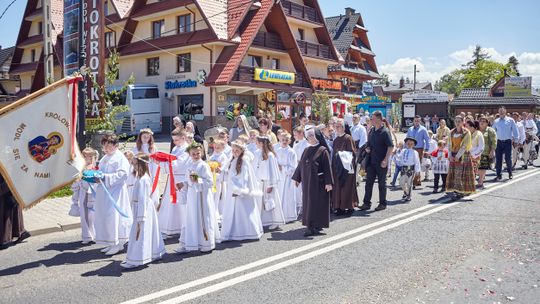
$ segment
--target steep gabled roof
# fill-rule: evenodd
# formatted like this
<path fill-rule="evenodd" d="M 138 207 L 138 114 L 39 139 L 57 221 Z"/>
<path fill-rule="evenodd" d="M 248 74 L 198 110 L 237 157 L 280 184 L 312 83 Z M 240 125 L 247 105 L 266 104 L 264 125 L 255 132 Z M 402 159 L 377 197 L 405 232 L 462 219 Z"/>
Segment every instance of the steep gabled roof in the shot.
<path fill-rule="evenodd" d="M 356 25 L 360 19 L 360 13 L 349 16 L 338 16 L 326 18 L 326 22 L 329 34 L 333 40 L 333 42 L 338 51 L 345 59 L 347 56 L 347 54 L 353 42 L 354 37 L 353 32 Z"/>
<path fill-rule="evenodd" d="M 15 47 L 10 47 L 8 48 L 0 49 L 0 66 L 4 64 L 13 54 L 15 49 Z"/>
<path fill-rule="evenodd" d="M 237 32 L 238 28 L 248 12 L 252 4 L 253 3 L 245 0 L 229 0 L 227 9 L 228 11 L 228 38 L 233 39 L 234 34 Z"/>
<path fill-rule="evenodd" d="M 227 28 L 228 19 L 227 10 L 227 0 L 198 0 L 194 2 L 198 5 L 200 10 L 203 17 L 208 25 L 213 31 L 218 39 L 228 39 Z"/>
<path fill-rule="evenodd" d="M 120 18 L 121 19 L 122 19 L 127 16 L 127 15 L 131 9 L 135 1 L 133 0 L 112 0 L 112 3 L 114 7 Z"/>

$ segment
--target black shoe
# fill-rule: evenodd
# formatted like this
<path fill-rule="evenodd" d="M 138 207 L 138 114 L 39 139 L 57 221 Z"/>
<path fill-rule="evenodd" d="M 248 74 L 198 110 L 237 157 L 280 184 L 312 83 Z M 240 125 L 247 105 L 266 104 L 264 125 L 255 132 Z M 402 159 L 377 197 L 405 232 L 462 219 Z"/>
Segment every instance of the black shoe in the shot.
<path fill-rule="evenodd" d="M 385 210 L 387 206 L 385 205 L 387 204 L 379 204 L 375 209 L 375 211 L 380 211 Z"/>
<path fill-rule="evenodd" d="M 314 236 L 317 232 L 313 229 L 308 229 L 304 232 L 303 236 L 304 234 L 304 237 Z"/>
<path fill-rule="evenodd" d="M 344 211 L 344 215 L 349 216 L 351 216 L 353 214 L 354 210 L 354 208 L 352 209 L 346 209 L 348 210 Z"/>
<path fill-rule="evenodd" d="M 371 205 L 368 205 L 364 203 L 363 205 L 359 207 L 359 210 L 362 211 L 370 210 L 371 209 Z"/>
<path fill-rule="evenodd" d="M 496 177 L 496 181 L 501 181 L 502 179 L 502 177 L 503 176 L 499 175 Z"/>
<path fill-rule="evenodd" d="M 11 241 L 10 243 L 7 243 L 0 245 L 0 250 L 4 250 L 8 248 L 12 245 Z"/>
<path fill-rule="evenodd" d="M 529 169 L 528 168 L 528 167 L 529 166 L 525 165 L 521 167 L 525 170 Z"/>
<path fill-rule="evenodd" d="M 433 193 L 438 193 L 438 189 L 436 188 L 434 188 Z"/>
<path fill-rule="evenodd" d="M 337 216 L 341 216 L 345 214 L 345 211 L 341 209 L 335 209 L 337 210 L 333 213 Z"/>
<path fill-rule="evenodd" d="M 416 186 L 413 185 L 413 188 L 411 189 L 416 190 Z"/>
<path fill-rule="evenodd" d="M 513 179 L 513 174 L 509 174 L 509 179 Z"/>
<path fill-rule="evenodd" d="M 24 240 L 30 237 L 31 235 L 28 231 L 24 231 L 15 242 L 15 244 L 21 243 Z"/>

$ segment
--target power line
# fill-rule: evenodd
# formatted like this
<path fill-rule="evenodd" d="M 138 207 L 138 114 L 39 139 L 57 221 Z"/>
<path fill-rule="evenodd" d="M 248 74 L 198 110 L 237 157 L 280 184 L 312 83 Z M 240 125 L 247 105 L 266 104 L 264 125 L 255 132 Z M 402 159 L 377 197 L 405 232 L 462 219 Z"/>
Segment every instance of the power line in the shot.
<path fill-rule="evenodd" d="M 0 16 L 0 20 L 1 20 L 7 11 L 17 0 L 13 0 L 5 9 L 1 15 Z"/>

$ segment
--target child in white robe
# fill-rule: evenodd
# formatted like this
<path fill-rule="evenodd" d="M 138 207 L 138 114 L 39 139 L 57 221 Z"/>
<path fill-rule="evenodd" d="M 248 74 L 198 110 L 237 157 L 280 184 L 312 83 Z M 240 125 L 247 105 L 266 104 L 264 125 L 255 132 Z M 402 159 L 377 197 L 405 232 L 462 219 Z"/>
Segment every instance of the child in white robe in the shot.
<path fill-rule="evenodd" d="M 413 185 L 413 181 L 415 176 L 420 174 L 421 170 L 420 158 L 417 151 L 414 148 L 416 144 L 416 139 L 410 137 L 406 137 L 405 142 L 406 147 L 402 150 L 400 164 L 401 162 L 400 184 L 402 188 L 404 193 L 403 198 L 404 201 L 411 201 L 411 197 Z"/>
<path fill-rule="evenodd" d="M 136 177 L 133 173 L 133 168 L 131 164 L 133 163 L 134 155 L 133 151 L 125 151 L 124 154 L 130 164 L 130 169 L 127 181 L 126 180 L 126 185 L 127 185 L 130 202 L 132 202 L 132 193 L 134 185 L 136 181 Z"/>
<path fill-rule="evenodd" d="M 183 189 L 176 191 L 177 200 L 175 204 L 171 201 L 170 188 L 171 179 L 169 175 L 165 188 L 161 203 L 158 206 L 158 220 L 160 231 L 164 239 L 171 237 L 173 235 L 180 234 L 182 226 L 185 221 L 185 207 L 187 191 Z M 186 132 L 183 130 L 176 130 L 171 133 L 174 145 L 171 154 L 175 155 L 177 158 L 172 164 L 175 185 L 182 184 L 187 181 L 187 168 L 189 160 L 189 156 L 187 152 Z M 167 174 L 171 174 L 168 166 L 164 166 L 164 170 Z"/>
<path fill-rule="evenodd" d="M 250 151 L 247 148 L 248 145 L 250 140 L 248 136 L 244 134 L 242 134 L 238 136 L 238 140 L 240 140 L 240 142 L 246 146 L 246 150 L 244 151 L 244 155 L 250 163 L 250 165 L 252 165 L 255 158 L 255 155 Z"/>
<path fill-rule="evenodd" d="M 133 225 L 132 225 L 129 239 L 126 260 L 120 265 L 124 268 L 132 268 L 143 265 L 162 258 L 165 253 L 165 246 L 158 227 L 157 216 L 153 200 L 151 198 L 152 183 L 149 174 L 149 161 L 150 159 L 148 154 L 137 154 L 133 162 L 135 168 L 133 173 L 136 177 L 136 181 L 134 186 L 132 202 L 133 206 Z"/>
<path fill-rule="evenodd" d="M 304 127 L 300 126 L 294 129 L 293 133 L 295 141 L 293 145 L 293 149 L 296 155 L 298 163 L 299 163 L 304 151 L 309 145 L 305 138 Z M 302 187 L 300 183 L 295 189 L 295 197 L 297 204 L 297 213 L 300 214 L 302 213 Z"/>
<path fill-rule="evenodd" d="M 249 133 L 249 142 L 247 145 L 247 151 L 249 151 L 254 155 L 255 155 L 257 150 L 258 150 L 257 142 L 257 138 L 260 134 L 258 130 L 252 129 Z"/>
<path fill-rule="evenodd" d="M 128 178 L 130 165 L 126 157 L 118 149 L 118 137 L 114 134 L 108 134 L 103 137 L 101 142 L 103 150 L 105 154 L 99 163 L 99 170 L 103 172 L 103 179 L 97 180 L 95 210 L 95 221 L 96 243 L 107 245 L 101 250 L 111 257 L 123 250 L 124 246 L 128 239 L 132 221 L 132 214 L 126 182 Z M 104 188 L 105 186 L 111 195 L 113 202 L 104 189 Z"/>
<path fill-rule="evenodd" d="M 263 194 L 261 201 L 260 199 L 261 218 L 264 227 L 269 226 L 269 229 L 276 229 L 285 222 L 278 186 L 279 182 L 279 170 L 276 157 L 271 143 L 269 137 L 265 136 L 258 136 L 257 141 L 258 149 L 255 155 L 254 168 L 256 176 L 261 186 Z"/>
<path fill-rule="evenodd" d="M 73 192 L 72 199 L 73 204 L 72 208 L 77 208 L 79 214 L 81 226 L 82 244 L 85 245 L 94 242 L 95 236 L 94 220 L 95 216 L 94 212 L 95 194 L 91 191 L 89 183 L 81 179 L 80 179 L 72 184 L 71 188 Z M 96 170 L 96 164 L 99 154 L 97 151 L 91 148 L 85 148 L 82 152 L 83 157 L 85 158 L 86 168 L 88 170 Z"/>
<path fill-rule="evenodd" d="M 215 205 L 213 201 L 213 195 L 212 191 L 213 183 L 211 171 L 209 166 L 202 158 L 204 149 L 200 143 L 193 143 L 188 147 L 188 151 L 191 157 L 191 161 L 188 171 L 188 180 L 183 187 L 187 187 L 186 221 L 181 231 L 179 248 L 174 251 L 181 254 L 191 251 L 211 252 L 215 247 L 216 242 L 220 240 L 220 236 L 216 216 Z"/>
<path fill-rule="evenodd" d="M 227 174 L 225 169 L 228 165 L 229 159 L 227 155 L 224 151 L 226 143 L 219 139 L 214 142 L 214 151 L 212 155 L 208 160 L 212 162 L 216 162 L 219 164 L 219 168 L 216 169 L 216 191 L 214 194 L 214 198 L 215 208 L 217 212 L 218 222 L 222 221 L 221 220 L 223 208 L 223 201 L 222 199 L 226 184 L 224 184 L 224 176 Z"/>
<path fill-rule="evenodd" d="M 296 195 L 295 197 L 297 187 L 292 179 L 292 177 L 298 164 L 298 162 L 295 151 L 290 147 L 291 135 L 285 132 L 281 134 L 280 145 L 276 151 L 276 155 L 280 173 L 279 186 L 278 185 L 284 216 L 286 222 L 293 222 L 298 219 Z"/>
<path fill-rule="evenodd" d="M 143 128 L 145 129 L 141 129 L 136 141 L 136 146 L 132 150 L 133 154 L 136 155 L 141 153 L 150 154 L 158 152 L 154 139 L 152 130 L 148 128 Z M 149 165 L 149 174 L 152 182 L 153 183 L 156 178 L 157 172 L 159 166 L 160 165 L 152 161 Z M 161 192 L 158 185 L 152 194 L 152 198 L 156 207 L 158 206 L 159 202 L 159 197 Z"/>
<path fill-rule="evenodd" d="M 260 239 L 263 234 L 263 229 L 260 212 L 258 205 L 258 199 L 262 196 L 262 192 L 256 180 L 255 174 L 251 165 L 244 155 L 246 151 L 246 146 L 240 139 L 232 143 L 233 155 L 233 159 L 229 165 L 227 179 L 229 190 L 225 198 L 223 216 L 221 235 L 223 241 L 235 240 L 235 241 L 255 239 Z"/>

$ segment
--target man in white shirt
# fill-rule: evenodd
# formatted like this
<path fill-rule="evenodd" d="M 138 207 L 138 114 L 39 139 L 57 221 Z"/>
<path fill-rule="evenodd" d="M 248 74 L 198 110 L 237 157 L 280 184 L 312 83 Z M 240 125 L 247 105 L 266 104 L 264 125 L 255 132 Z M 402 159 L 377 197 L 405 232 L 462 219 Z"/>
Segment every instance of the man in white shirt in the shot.
<path fill-rule="evenodd" d="M 535 156 L 531 157 L 531 151 L 535 152 L 535 148 L 536 144 L 535 139 L 538 132 L 538 128 L 534 119 L 534 113 L 524 113 L 523 115 L 524 119 L 523 123 L 525 131 L 525 139 L 523 147 L 523 153 L 522 157 L 524 162 L 523 169 L 527 169 L 529 164 L 533 164 L 532 163 L 534 157 Z"/>
<path fill-rule="evenodd" d="M 513 146 L 512 157 L 512 166 L 514 170 L 518 161 L 520 152 L 522 152 L 526 137 L 525 131 L 525 127 L 524 122 L 521 118 L 520 114 L 516 112 L 515 111 L 512 115 L 513 118 L 516 123 L 517 128 L 518 132 L 518 138 L 517 142 L 515 142 Z"/>
<path fill-rule="evenodd" d="M 356 147 L 359 148 L 363 146 L 367 141 L 367 132 L 365 128 L 360 122 L 360 118 L 359 114 L 354 114 L 353 117 L 353 124 L 351 128 L 351 135 L 355 144 Z"/>

